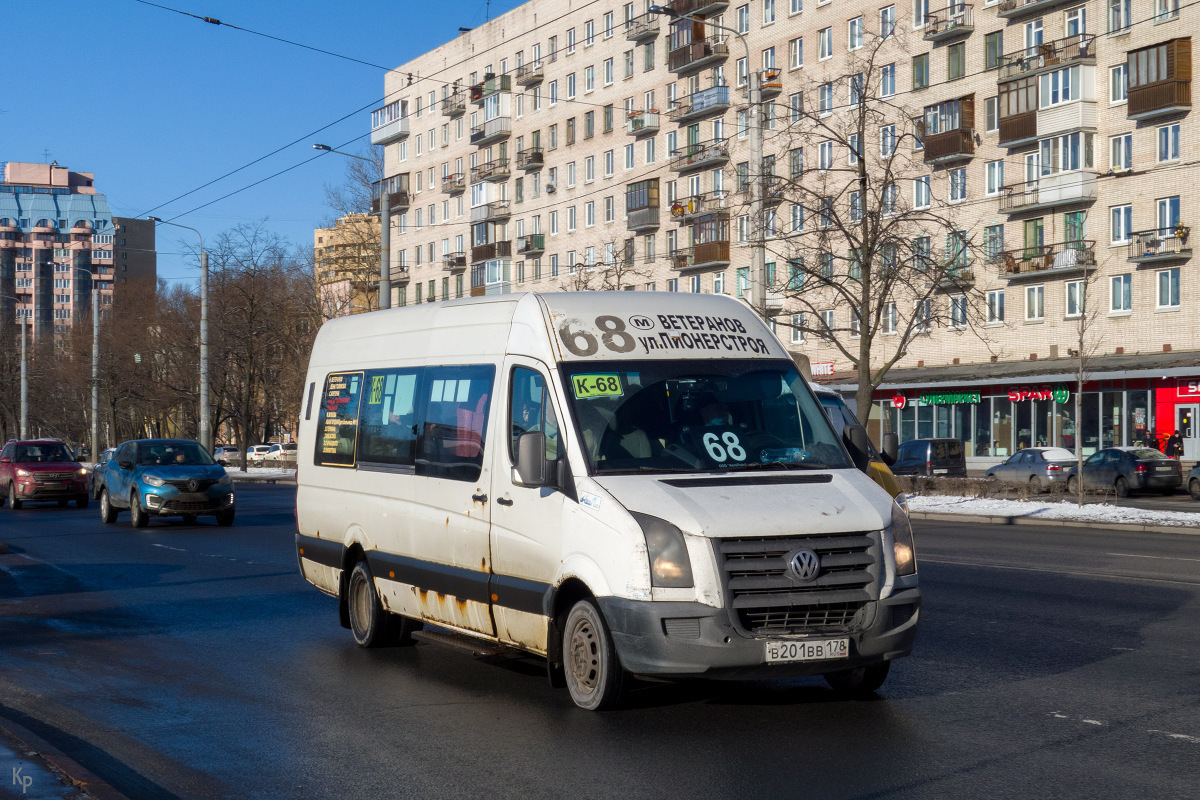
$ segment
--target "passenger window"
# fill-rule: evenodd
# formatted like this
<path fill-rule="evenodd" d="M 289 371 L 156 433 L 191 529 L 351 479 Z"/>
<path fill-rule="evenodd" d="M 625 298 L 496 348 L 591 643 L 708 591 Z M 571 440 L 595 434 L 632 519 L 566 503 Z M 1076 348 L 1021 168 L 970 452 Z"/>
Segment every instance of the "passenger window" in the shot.
<path fill-rule="evenodd" d="M 518 441 L 521 435 L 527 432 L 544 432 L 546 437 L 546 459 L 553 461 L 558 459 L 561 448 L 558 424 L 552 401 L 547 391 L 545 379 L 539 372 L 525 368 L 516 368 L 513 372 L 510 394 L 510 437 L 509 450 L 511 463 L 517 465 Z"/>
<path fill-rule="evenodd" d="M 311 419 L 312 403 L 315 390 L 315 382 L 310 382 L 308 391 L 305 415 L 305 421 Z"/>
<path fill-rule="evenodd" d="M 331 373 L 326 380 L 319 411 L 314 461 L 315 465 L 351 467 L 355 465 L 360 395 L 364 372 Z"/>
<path fill-rule="evenodd" d="M 474 482 L 479 476 L 482 468 L 485 436 L 495 369 L 490 365 L 427 368 L 424 372 L 421 393 L 424 405 L 421 411 L 419 451 L 416 458 L 417 474 Z"/>
<path fill-rule="evenodd" d="M 417 429 L 415 406 L 420 369 L 395 369 L 391 370 L 374 370 L 367 373 L 365 378 L 366 396 L 360 416 L 358 461 L 362 463 L 413 466 L 416 452 Z"/>

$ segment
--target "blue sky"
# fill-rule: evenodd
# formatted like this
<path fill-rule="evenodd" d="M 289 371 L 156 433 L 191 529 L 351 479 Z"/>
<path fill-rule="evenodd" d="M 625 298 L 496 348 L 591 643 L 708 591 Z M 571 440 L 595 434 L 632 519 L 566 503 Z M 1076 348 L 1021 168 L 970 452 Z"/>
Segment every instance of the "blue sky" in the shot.
<path fill-rule="evenodd" d="M 41 0 L 0 0 L 5 26 L 5 89 L 0 94 L 0 161 L 57 162 L 74 170 L 94 173 L 116 216 L 157 216 L 197 228 L 207 239 L 239 222 L 259 220 L 294 244 L 312 244 L 312 229 L 328 217 L 322 186 L 342 180 L 345 158 L 332 153 L 200 210 L 195 208 L 315 156 L 313 141 L 362 153 L 368 144 L 371 110 L 383 100 L 383 70 L 324 55 L 130 0 L 58 3 Z M 474 27 L 485 22 L 486 1 L 415 2 L 375 0 L 154 0 L 161 5 L 389 67 L 396 66 L 457 36 L 459 26 Z M 175 280 L 193 279 L 198 272 L 181 250 L 195 235 L 159 226 L 159 277 Z M 167 202 L 298 138 L 302 141 L 251 167 L 182 199 Z M 518 0 L 493 0 L 492 18 L 520 4 Z M 306 135 L 366 105 L 367 109 L 310 137 Z"/>

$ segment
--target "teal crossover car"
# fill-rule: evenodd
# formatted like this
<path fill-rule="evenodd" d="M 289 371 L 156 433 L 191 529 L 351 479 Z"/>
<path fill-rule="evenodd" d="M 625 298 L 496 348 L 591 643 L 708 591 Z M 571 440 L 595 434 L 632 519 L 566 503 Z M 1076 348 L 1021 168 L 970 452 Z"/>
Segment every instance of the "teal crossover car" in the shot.
<path fill-rule="evenodd" d="M 99 493 L 101 519 L 106 523 L 113 523 L 121 510 L 129 509 L 133 527 L 145 527 L 151 517 L 181 516 L 186 524 L 192 523 L 200 516 L 214 516 L 221 526 L 233 524 L 235 509 L 233 480 L 197 441 L 178 439 L 148 439 L 123 442 L 97 475 L 101 487 Z"/>

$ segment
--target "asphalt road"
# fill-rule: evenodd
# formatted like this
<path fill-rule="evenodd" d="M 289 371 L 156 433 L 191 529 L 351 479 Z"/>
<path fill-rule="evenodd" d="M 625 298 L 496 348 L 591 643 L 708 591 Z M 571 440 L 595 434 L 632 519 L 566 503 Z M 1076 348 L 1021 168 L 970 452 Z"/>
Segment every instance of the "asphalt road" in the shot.
<path fill-rule="evenodd" d="M 19 554 L 0 557 L 0 715 L 17 720 L 132 797 L 519 797 L 523 798 L 800 797 L 839 798 L 1195 798 L 1200 779 L 1200 536 L 919 522 L 917 544 L 926 603 L 915 655 L 898 663 L 876 700 L 839 700 L 819 679 L 737 684 L 642 684 L 626 709 L 595 715 L 575 709 L 565 691 L 550 689 L 539 663 L 517 659 L 483 660 L 427 645 L 382 651 L 360 651 L 337 622 L 335 605 L 296 574 L 290 487 L 243 486 L 234 528 L 153 522 L 147 531 L 100 524 L 97 511 L 39 507 L 0 511 L 0 537 Z"/>

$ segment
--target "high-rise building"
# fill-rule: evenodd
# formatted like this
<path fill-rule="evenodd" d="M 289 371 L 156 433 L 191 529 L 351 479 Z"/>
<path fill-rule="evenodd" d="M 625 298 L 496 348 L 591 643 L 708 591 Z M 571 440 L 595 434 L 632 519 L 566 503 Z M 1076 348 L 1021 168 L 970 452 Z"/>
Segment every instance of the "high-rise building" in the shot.
<path fill-rule="evenodd" d="M 1200 458 L 1200 280 L 1192 265 L 1191 213 L 1200 198 L 1200 167 L 1186 155 L 1198 140 L 1191 99 L 1191 45 L 1200 10 L 1172 0 L 996 0 L 992 2 L 823 0 L 661 0 L 674 16 L 650 13 L 650 2 L 605 0 L 569 10 L 551 0 L 533 0 L 387 73 L 385 105 L 373 113 L 372 143 L 385 145 L 385 180 L 392 216 L 391 259 L 397 304 L 526 289 L 599 288 L 745 294 L 755 236 L 767 236 L 767 278 L 784 300 L 775 321 L 782 339 L 813 362 L 821 379 L 850 391 L 859 379 L 846 354 L 866 324 L 881 344 L 914 328 L 871 408 L 860 410 L 874 431 L 895 430 L 903 440 L 937 435 L 961 438 L 977 464 L 1007 457 L 1025 445 L 1060 445 L 1090 452 L 1181 431 L 1187 458 Z M 949 222 L 899 242 L 912 259 L 954 267 L 918 302 L 900 290 L 875 319 L 860 320 L 852 283 L 859 254 L 831 217 L 859 226 L 886 220 L 890 209 L 931 209 Z M 762 82 L 765 146 L 762 165 L 749 165 L 751 121 L 746 90 L 752 70 Z M 854 181 L 862 162 L 883 197 L 866 203 Z M 1088 382 L 1072 382 L 1085 316 Z M 882 115 L 870 129 L 847 131 L 863 105 Z M 752 220 L 747 190 L 762 181 L 766 210 Z M 893 184 L 877 181 L 894 169 Z"/>
<path fill-rule="evenodd" d="M 314 229 L 314 263 L 317 295 L 323 315 L 327 318 L 370 311 L 378 308 L 378 288 L 380 272 L 380 218 L 369 214 L 355 213 L 345 215 L 337 219 L 333 227 Z"/>
<path fill-rule="evenodd" d="M 121 220 L 115 225 L 106 197 L 96 192 L 93 173 L 75 172 L 56 164 L 6 163 L 0 181 L 0 330 L 23 318 L 29 320 L 35 338 L 68 331 L 75 320 L 91 316 L 92 291 L 98 292 L 102 316 L 111 312 L 115 286 L 130 279 L 155 279 L 154 224 L 137 220 Z"/>

